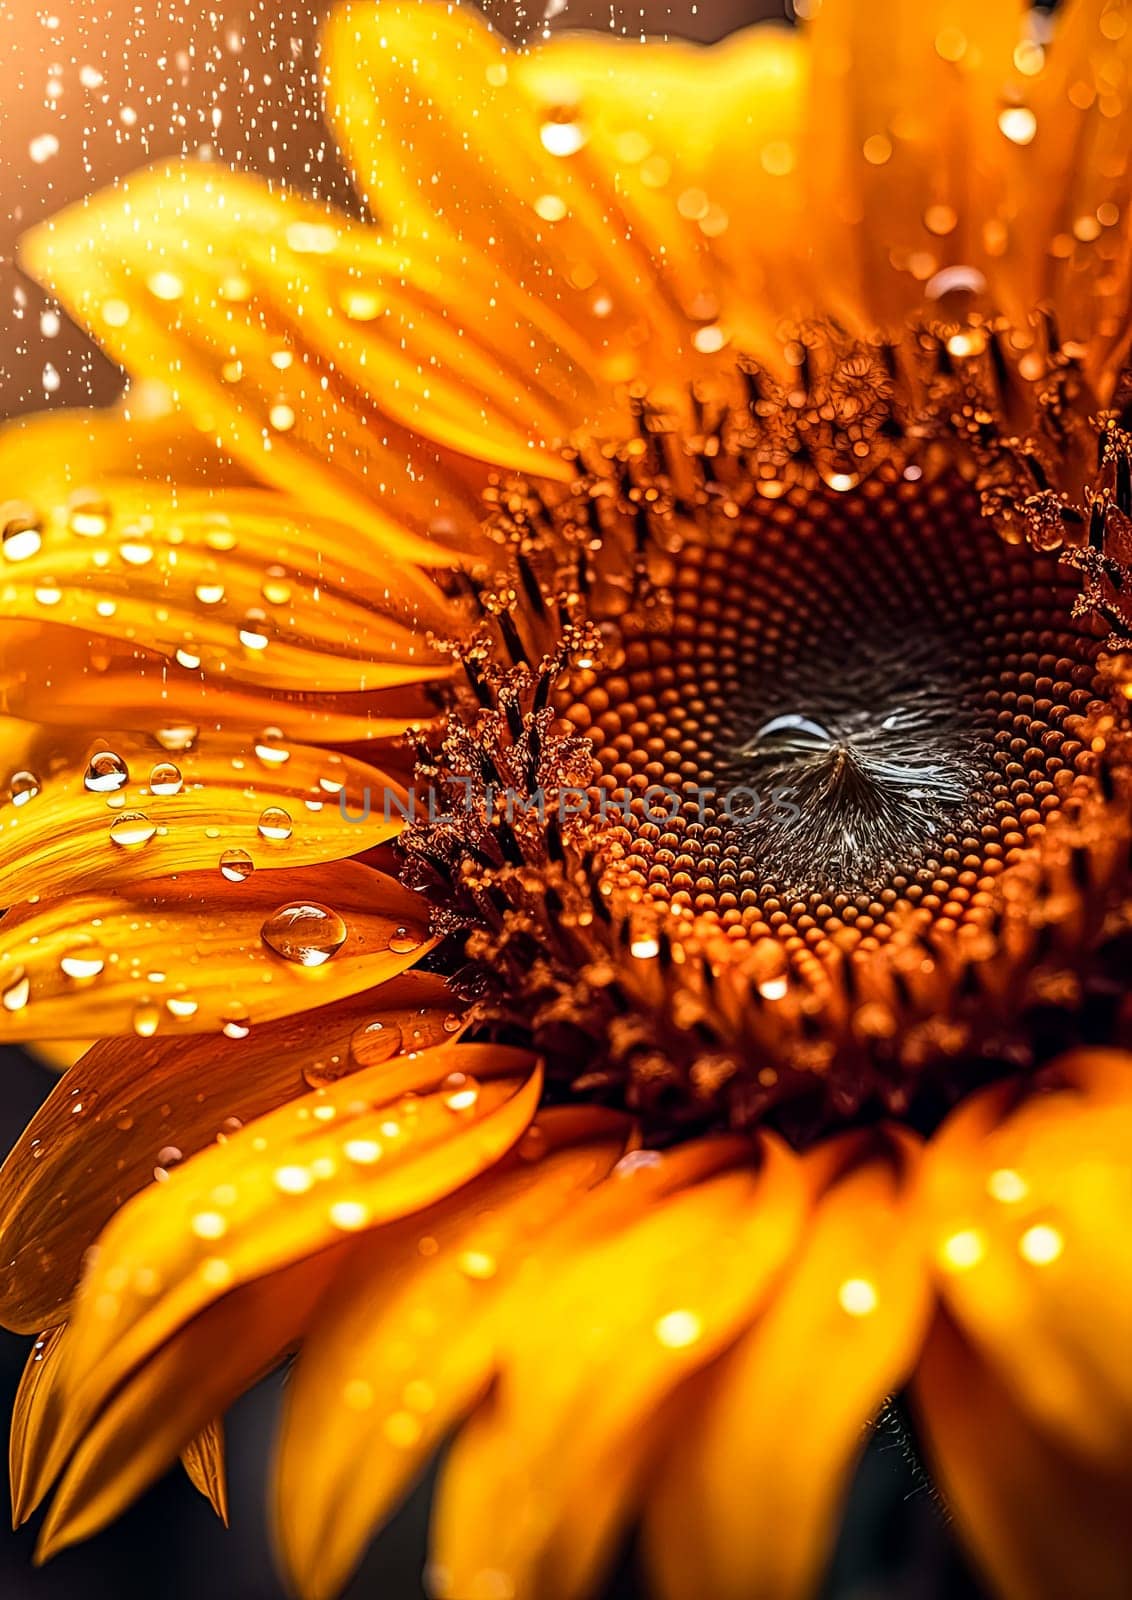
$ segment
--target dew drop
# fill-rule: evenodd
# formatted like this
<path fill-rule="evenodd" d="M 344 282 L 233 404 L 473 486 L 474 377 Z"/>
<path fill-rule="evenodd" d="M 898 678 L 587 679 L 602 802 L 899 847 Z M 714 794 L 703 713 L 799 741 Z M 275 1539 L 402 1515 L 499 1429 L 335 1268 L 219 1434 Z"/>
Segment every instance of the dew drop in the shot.
<path fill-rule="evenodd" d="M 21 806 L 33 799 L 40 793 L 41 786 L 38 777 L 29 770 L 20 770 L 12 775 L 9 785 L 10 798 L 15 806 Z"/>
<path fill-rule="evenodd" d="M 81 496 L 72 501 L 67 520 L 68 527 L 71 532 L 82 537 L 98 537 L 105 534 L 110 524 L 111 516 L 111 507 L 107 501 L 95 497 Z"/>
<path fill-rule="evenodd" d="M 105 968 L 105 956 L 96 946 L 82 946 L 65 953 L 60 959 L 60 968 L 64 975 L 78 982 L 88 982 L 99 976 Z"/>
<path fill-rule="evenodd" d="M 457 1072 L 449 1075 L 441 1086 L 443 1102 L 447 1109 L 457 1114 L 468 1114 L 475 1110 L 479 1096 L 479 1085 L 473 1077 Z"/>
<path fill-rule="evenodd" d="M 157 729 L 155 735 L 156 739 L 163 749 L 171 753 L 185 753 L 193 747 L 199 734 L 199 729 L 193 725 L 179 725 Z"/>
<path fill-rule="evenodd" d="M 267 620 L 266 614 L 257 608 L 248 612 L 239 631 L 239 639 L 246 649 L 256 652 L 264 650 L 269 642 L 267 633 L 263 631 Z"/>
<path fill-rule="evenodd" d="M 245 882 L 254 872 L 254 863 L 247 851 L 235 847 L 222 852 L 219 859 L 219 868 L 224 878 L 231 882 Z"/>
<path fill-rule="evenodd" d="M 167 1009 L 171 1015 L 180 1020 L 185 1020 L 194 1016 L 199 1008 L 198 1002 L 187 995 L 176 995 L 168 998 L 165 1003 Z"/>
<path fill-rule="evenodd" d="M 421 943 L 421 937 L 404 926 L 397 928 L 389 941 L 388 949 L 396 954 L 407 954 L 418 948 Z"/>
<path fill-rule="evenodd" d="M 160 1012 L 158 1007 L 151 1002 L 143 1002 L 135 1007 L 132 1017 L 132 1025 L 135 1033 L 140 1037 L 145 1038 L 152 1037 L 156 1032 L 160 1023 Z"/>
<path fill-rule="evenodd" d="M 149 786 L 154 795 L 169 796 L 179 793 L 183 787 L 183 779 L 180 769 L 172 762 L 163 762 L 155 765 L 150 773 Z"/>
<path fill-rule="evenodd" d="M 341 949 L 348 936 L 346 924 L 336 912 L 319 903 L 293 902 L 280 907 L 267 918 L 261 927 L 261 937 L 266 945 L 285 960 L 309 967 L 322 965 Z"/>
<path fill-rule="evenodd" d="M 145 845 L 153 838 L 157 830 L 155 825 L 143 813 L 130 811 L 123 813 L 112 822 L 110 829 L 110 837 L 114 844 L 124 849 L 135 849 Z"/>
<path fill-rule="evenodd" d="M 285 764 L 290 758 L 291 752 L 283 742 L 283 732 L 274 726 L 264 730 L 255 744 L 255 754 L 264 765 L 273 768 Z"/>
<path fill-rule="evenodd" d="M 95 793 L 113 793 L 123 788 L 129 781 L 129 771 L 126 763 L 121 756 L 112 751 L 98 751 L 91 757 L 84 778 L 84 787 L 89 791 Z"/>
<path fill-rule="evenodd" d="M 376 1020 L 359 1027 L 351 1036 L 349 1048 L 351 1055 L 358 1066 L 368 1067 L 380 1064 L 390 1059 L 399 1052 L 402 1046 L 402 1031 L 398 1023 L 382 1020 Z"/>
<path fill-rule="evenodd" d="M 26 1006 L 30 997 L 30 979 L 24 967 L 17 967 L 12 975 L 6 979 L 0 993 L 4 1008 L 11 1012 L 20 1011 Z"/>
<path fill-rule="evenodd" d="M 262 812 L 256 828 L 263 838 L 278 841 L 290 839 L 293 829 L 292 820 L 288 812 L 278 806 L 269 806 Z"/>
<path fill-rule="evenodd" d="M 234 1002 L 225 1007 L 222 1029 L 224 1035 L 230 1039 L 239 1040 L 247 1037 L 250 1032 L 251 1025 L 250 1018 L 245 1008 L 239 1002 Z"/>
<path fill-rule="evenodd" d="M 24 502 L 9 502 L 0 508 L 0 536 L 4 557 L 11 561 L 22 561 L 35 555 L 41 549 L 43 524 L 34 507 Z"/>

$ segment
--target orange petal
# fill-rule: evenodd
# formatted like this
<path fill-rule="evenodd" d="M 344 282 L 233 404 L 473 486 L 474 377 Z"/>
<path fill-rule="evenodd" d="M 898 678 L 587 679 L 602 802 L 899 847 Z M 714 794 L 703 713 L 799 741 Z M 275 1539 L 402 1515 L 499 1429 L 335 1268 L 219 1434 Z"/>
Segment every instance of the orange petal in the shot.
<path fill-rule="evenodd" d="M 542 1073 L 528 1053 L 503 1047 L 450 1045 L 373 1067 L 280 1107 L 174 1170 L 166 1183 L 144 1189 L 115 1216 L 97 1242 L 74 1309 L 65 1375 L 67 1405 L 50 1468 L 56 1467 L 126 1375 L 226 1292 L 340 1242 L 344 1235 L 400 1218 L 446 1195 L 491 1166 L 522 1135 L 537 1107 Z M 218 1408 L 211 1403 L 198 1425 Z"/>
<path fill-rule="evenodd" d="M 113 706 L 113 719 L 119 726 L 149 730 L 172 759 L 190 748 L 204 726 L 257 735 L 267 726 L 277 726 L 290 740 L 337 744 L 399 738 L 410 725 L 423 726 L 435 718 L 435 704 L 420 685 L 404 685 L 361 693 L 285 690 L 268 685 L 242 685 L 224 676 L 206 677 L 141 646 L 66 626 L 12 621 L 0 634 L 0 709 L 23 720 L 78 729 L 87 737 Z"/>
<path fill-rule="evenodd" d="M 60 1412 L 61 1401 L 60 1376 L 63 1338 L 67 1328 L 62 1324 L 44 1333 L 37 1339 L 26 1364 L 14 1402 L 9 1445 L 9 1459 L 13 1528 L 21 1526 L 33 1512 L 40 1497 L 36 1487 L 50 1452 Z"/>
<path fill-rule="evenodd" d="M 473 460 L 544 469 L 528 427 L 547 401 L 536 369 L 528 386 L 500 360 L 493 373 L 473 328 L 453 328 L 446 304 L 449 288 L 435 272 L 423 283 L 403 249 L 383 245 L 371 231 L 306 199 L 274 193 L 261 180 L 205 165 L 183 163 L 154 168 L 56 217 L 23 238 L 22 259 L 28 271 L 46 283 L 132 373 L 162 381 L 192 421 L 262 479 L 296 494 L 308 505 L 377 536 L 378 548 L 410 560 L 436 562 L 428 532 L 442 523 L 466 546 L 476 538 L 478 511 Z M 547 455 L 545 466 L 563 474 L 557 455 Z"/>
<path fill-rule="evenodd" d="M 233 488 L 219 492 L 117 480 L 101 482 L 99 499 L 71 504 L 40 497 L 33 472 L 8 480 L 23 489 L 25 497 L 4 507 L 8 525 L 28 530 L 4 541 L 0 581 L 6 616 L 74 628 L 128 643 L 139 641 L 188 673 L 221 674 L 278 689 L 304 689 L 314 680 L 322 691 L 355 692 L 433 679 L 449 672 L 449 662 L 424 641 L 429 627 L 452 634 L 456 626 L 437 590 L 410 566 L 388 565 L 375 578 L 355 529 L 311 517 L 293 502 L 263 490 Z M 75 530 L 100 529 L 89 537 Z"/>
<path fill-rule="evenodd" d="M 329 1600 L 341 1590 L 375 1528 L 388 1516 L 448 1431 L 483 1393 L 493 1372 L 501 1282 L 514 1274 L 539 1234 L 609 1170 L 624 1147 L 627 1124 L 610 1113 L 562 1108 L 543 1113 L 528 1134 L 528 1158 L 487 1176 L 398 1230 L 385 1230 L 361 1246 L 320 1312 L 291 1378 L 278 1466 L 277 1529 L 289 1571 L 304 1600 Z"/>
<path fill-rule="evenodd" d="M 651 294 L 662 293 L 683 312 L 682 343 L 688 352 L 714 353 L 732 343 L 751 353 L 781 354 L 777 324 L 785 315 L 797 315 L 810 301 L 805 268 L 815 229 L 797 169 L 801 153 L 807 52 L 802 32 L 763 24 L 735 34 L 715 47 L 603 37 L 590 33 L 560 36 L 508 62 L 508 74 L 539 127 L 560 120 L 565 106 L 586 140 L 578 155 L 556 166 L 599 196 L 606 215 L 618 217 L 611 230 L 635 242 L 637 252 L 646 262 Z M 655 378 L 670 380 L 679 347 L 658 339 L 637 352 L 634 361 Z M 600 230 L 586 257 L 576 248 L 572 256 L 599 264 L 607 251 Z"/>
<path fill-rule="evenodd" d="M 309 1089 L 367 1066 L 445 1041 L 452 1002 L 442 978 L 410 972 L 364 995 L 261 1025 L 243 1039 L 202 1035 L 180 1040 L 109 1039 L 98 1043 L 53 1090 L 34 1115 L 0 1171 L 0 1322 L 16 1331 L 31 1332 L 62 1319 L 77 1281 L 84 1252 L 122 1204 L 168 1169 Z"/>
<path fill-rule="evenodd" d="M 519 1600 L 565 1600 L 591 1593 L 618 1531 L 637 1482 L 643 1426 L 681 1382 L 727 1347 L 754 1315 L 797 1240 L 806 1208 L 806 1191 L 797 1163 L 784 1147 L 768 1136 L 761 1141 L 762 1164 L 717 1175 L 654 1205 L 636 1222 L 567 1253 L 552 1236 L 518 1286 L 501 1331 L 500 1377 L 495 1391 L 458 1438 L 444 1469 L 435 1515 L 434 1583 L 439 1593 L 469 1600 L 504 1587 Z M 579 1521 L 566 1509 L 584 1500 L 590 1509 L 585 1540 L 578 1544 Z"/>
<path fill-rule="evenodd" d="M 36 1556 L 41 1563 L 68 1545 L 92 1535 L 119 1514 L 184 1451 L 190 1458 L 192 1478 L 200 1465 L 201 1430 L 297 1344 L 328 1285 L 343 1262 L 339 1248 L 248 1285 L 212 1305 L 153 1354 L 108 1401 L 83 1438 L 69 1438 L 74 1453 L 44 1523 Z M 204 1492 L 223 1506 L 223 1470 L 211 1444 Z M 222 1477 L 219 1485 L 211 1481 L 218 1464 Z"/>
<path fill-rule="evenodd" d="M 812 64 L 806 157 L 809 210 L 817 225 L 825 312 L 836 311 L 856 333 L 872 334 L 878 326 L 903 334 L 906 315 L 920 309 L 934 274 L 949 266 L 961 266 L 994 278 L 997 246 L 986 228 L 1003 209 L 1004 175 L 1012 146 L 999 127 L 999 115 L 1020 78 L 1013 57 L 1026 11 L 1019 0 L 929 0 L 912 7 L 899 0 L 825 0 L 807 29 Z"/>
<path fill-rule="evenodd" d="M 1126 1089 L 1118 1100 L 1111 1057 L 1082 1053 L 1053 1064 L 1066 1087 L 1024 1099 L 1025 1085 L 999 1085 L 963 1103 L 935 1136 L 925 1158 L 919 1204 L 943 1296 L 958 1326 L 1021 1411 L 1053 1439 L 1102 1463 L 1132 1458 L 1132 1379 L 1124 1353 L 1132 1346 L 1132 1176 L 1127 1157 L 1132 1144 L 1132 1062 L 1125 1058 Z"/>
<path fill-rule="evenodd" d="M 816 1158 L 824 1164 L 832 1152 L 844 1166 L 822 1197 L 784 1280 L 753 1327 L 707 1379 L 703 1402 L 671 1445 L 645 1517 L 645 1546 L 657 1593 L 669 1600 L 758 1600 L 788 1600 L 813 1593 L 837 1525 L 837 1511 L 870 1422 L 887 1394 L 902 1384 L 918 1353 L 929 1307 L 928 1280 L 919 1239 L 908 1218 L 905 1189 L 918 1152 L 907 1137 L 886 1149 L 852 1136 Z"/>
<path fill-rule="evenodd" d="M 228 1506 L 223 1423 L 213 1419 L 181 1450 L 182 1463 L 191 1483 L 210 1504 L 224 1525 L 228 1525 Z"/>
<path fill-rule="evenodd" d="M 426 949 L 425 903 L 394 881 L 355 861 L 258 874 L 244 882 L 228 882 L 218 870 L 122 887 L 118 894 L 92 894 L 13 907 L 0 924 L 0 1039 L 87 1037 L 91 1034 L 196 1032 L 240 1027 L 322 1005 L 386 981 L 417 962 Z"/>
<path fill-rule="evenodd" d="M 1132 1525 L 1127 1514 L 1132 1485 L 1127 1469 L 1117 1476 L 1106 1475 L 1062 1450 L 1023 1413 L 988 1368 L 944 1319 L 938 1320 L 927 1346 L 913 1392 L 930 1465 L 958 1525 L 1002 1600 L 1121 1600 L 1128 1592 L 1128 1576 L 1132 1568 Z"/>
<path fill-rule="evenodd" d="M 258 740 L 207 733 L 174 761 L 155 738 L 109 731 L 97 739 L 0 719 L 0 757 L 21 782 L 10 786 L 11 803 L 0 806 L 0 904 L 11 905 L 27 897 L 110 889 L 195 870 L 245 878 L 256 868 L 294 868 L 355 855 L 395 835 L 405 805 L 402 790 L 386 773 L 353 758 L 283 741 L 276 730 L 264 730 Z M 116 830 L 124 816 L 141 817 L 157 830 L 141 848 L 121 847 Z M 265 837 L 261 820 L 269 809 L 283 810 L 292 821 L 287 839 Z"/>

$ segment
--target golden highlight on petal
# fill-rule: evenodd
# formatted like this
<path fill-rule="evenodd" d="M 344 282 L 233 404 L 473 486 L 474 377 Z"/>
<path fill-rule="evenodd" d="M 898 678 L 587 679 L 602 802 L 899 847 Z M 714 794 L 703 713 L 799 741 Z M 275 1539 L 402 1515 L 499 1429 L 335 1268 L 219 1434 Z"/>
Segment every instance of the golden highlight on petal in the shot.
<path fill-rule="evenodd" d="M 355 861 L 325 867 L 261 872 L 242 881 L 218 870 L 124 885 L 117 891 L 21 904 L 9 910 L 0 927 L 0 1039 L 89 1037 L 90 1033 L 151 1035 L 239 1029 L 357 993 L 412 967 L 428 946 L 425 905 L 398 883 Z M 144 848 L 154 824 L 140 813 L 122 812 L 118 837 L 123 849 Z M 285 840 L 292 820 L 281 808 L 264 825 Z"/>

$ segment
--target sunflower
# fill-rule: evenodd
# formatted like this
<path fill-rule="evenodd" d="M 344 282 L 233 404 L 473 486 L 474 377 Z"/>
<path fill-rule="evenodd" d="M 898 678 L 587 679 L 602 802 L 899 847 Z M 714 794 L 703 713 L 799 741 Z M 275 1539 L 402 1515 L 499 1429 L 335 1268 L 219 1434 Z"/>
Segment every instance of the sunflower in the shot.
<path fill-rule="evenodd" d="M 101 1529 L 176 1459 L 224 1514 L 223 1412 L 260 1375 L 294 1354 L 274 1487 L 279 1551 L 298 1594 L 328 1600 L 444 1441 L 428 1583 L 451 1600 L 581 1600 L 631 1526 L 663 1600 L 804 1596 L 818 1583 L 854 1460 L 886 1396 L 903 1390 L 928 1469 L 992 1588 L 1020 1600 L 1128 1593 L 1132 1478 L 1132 1058 L 1126 1056 L 1132 685 L 1131 30 L 1124 0 L 1076 0 L 1050 19 L 972 0 L 825 0 L 803 30 L 757 27 L 710 49 L 565 35 L 513 51 L 467 8 L 386 0 L 336 11 L 325 38 L 327 109 L 374 225 L 204 163 L 149 170 L 33 232 L 23 259 L 132 375 L 118 410 L 31 419 L 2 438 L 5 804 L 0 816 L 2 1037 L 86 1047 L 35 1115 L 0 1176 L 0 1315 L 37 1339 L 15 1407 L 11 1459 L 17 1521 L 52 1491 L 41 1556 Z"/>

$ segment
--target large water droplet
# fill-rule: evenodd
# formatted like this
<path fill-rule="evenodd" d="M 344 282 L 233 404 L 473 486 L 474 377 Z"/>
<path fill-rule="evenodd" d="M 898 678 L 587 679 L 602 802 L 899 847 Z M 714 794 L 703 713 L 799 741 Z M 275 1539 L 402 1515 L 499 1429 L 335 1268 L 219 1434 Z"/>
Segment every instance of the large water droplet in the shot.
<path fill-rule="evenodd" d="M 0 534 L 4 558 L 13 561 L 21 561 L 35 555 L 41 547 L 43 523 L 34 507 L 24 502 L 9 502 L 0 508 Z"/>
<path fill-rule="evenodd" d="M 25 969 L 21 966 L 5 978 L 0 994 L 5 1009 L 12 1012 L 20 1011 L 26 1006 L 30 997 L 30 980 Z"/>
<path fill-rule="evenodd" d="M 84 779 L 84 786 L 88 791 L 96 793 L 113 793 L 124 787 L 129 781 L 129 771 L 126 763 L 122 757 L 113 751 L 98 751 L 90 758 Z"/>
<path fill-rule="evenodd" d="M 60 959 L 60 970 L 68 977 L 78 982 L 91 981 L 103 972 L 105 965 L 105 955 L 95 946 L 79 946 L 65 953 Z"/>
<path fill-rule="evenodd" d="M 222 852 L 219 859 L 219 867 L 224 878 L 231 882 L 245 882 L 254 872 L 254 862 L 248 852 L 242 849 L 232 848 Z"/>
<path fill-rule="evenodd" d="M 294 902 L 280 907 L 267 918 L 261 929 L 261 936 L 265 944 L 283 959 L 306 966 L 320 966 L 331 958 L 344 944 L 348 935 L 346 924 L 336 912 L 318 903 Z"/>
<path fill-rule="evenodd" d="M 402 1030 L 397 1023 L 387 1020 L 375 1020 L 356 1029 L 350 1040 L 350 1053 L 359 1067 L 368 1067 L 380 1064 L 397 1054 L 402 1045 Z"/>
<path fill-rule="evenodd" d="M 388 949 L 396 954 L 409 953 L 419 947 L 421 940 L 420 936 L 402 925 L 395 930 L 389 941 Z"/>
<path fill-rule="evenodd" d="M 110 838 L 118 847 L 128 849 L 139 848 L 149 842 L 156 833 L 156 825 L 141 813 L 131 811 L 123 813 L 112 822 L 110 830 Z"/>
<path fill-rule="evenodd" d="M 17 806 L 21 806 L 33 799 L 40 793 L 40 781 L 35 774 L 27 770 L 20 770 L 12 775 L 9 786 L 9 791 L 12 802 Z"/>
<path fill-rule="evenodd" d="M 265 808 L 260 817 L 257 828 L 261 836 L 266 839 L 280 841 L 290 838 L 293 828 L 292 820 L 288 812 L 276 805 Z"/>
<path fill-rule="evenodd" d="M 179 793 L 183 787 L 183 777 L 179 768 L 173 762 L 160 762 L 153 767 L 150 775 L 149 784 L 152 794 L 160 796 L 170 796 Z"/>

